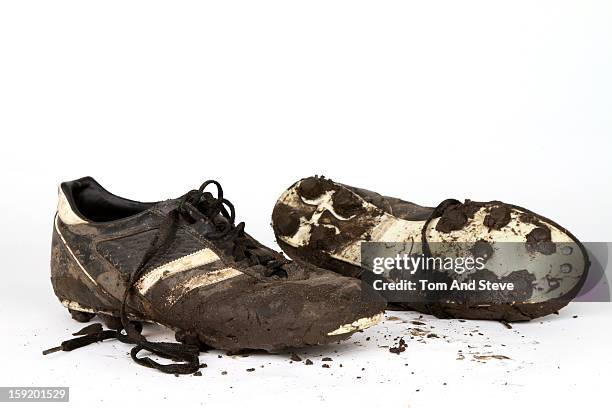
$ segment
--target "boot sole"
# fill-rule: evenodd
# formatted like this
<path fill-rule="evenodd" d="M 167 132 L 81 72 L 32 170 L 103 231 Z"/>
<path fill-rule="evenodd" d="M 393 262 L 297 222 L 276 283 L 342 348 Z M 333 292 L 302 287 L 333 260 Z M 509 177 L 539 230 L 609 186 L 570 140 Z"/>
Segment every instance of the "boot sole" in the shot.
<path fill-rule="evenodd" d="M 83 305 L 75 301 L 61 300 L 61 304 L 67 308 L 72 318 L 81 323 L 86 323 L 97 316 L 101 319 L 108 328 L 112 330 L 122 330 L 123 328 L 119 314 L 114 312 L 97 310 Z M 369 317 L 363 317 L 351 323 L 341 325 L 336 329 L 330 332 L 317 343 L 317 345 L 322 345 L 346 339 L 356 332 L 360 331 L 377 324 L 384 318 L 382 312 Z M 129 321 L 134 321 L 140 324 L 145 323 L 150 323 L 159 325 L 167 328 L 173 331 L 178 342 L 198 346 L 201 351 L 211 350 L 212 347 L 200 341 L 197 333 L 187 331 L 177 328 L 173 328 L 152 320 L 135 319 L 132 315 Z M 301 347 L 312 346 L 312 344 L 291 345 L 286 348 L 297 348 Z M 227 351 L 231 353 L 238 353 L 244 350 L 239 348 Z M 277 352 L 284 349 L 265 350 L 271 352 Z"/>
<path fill-rule="evenodd" d="M 375 206 L 342 185 L 323 178 L 307 178 L 296 183 L 282 194 L 273 210 L 272 223 L 279 245 L 290 257 L 312 263 L 348 276 L 359 277 L 364 271 L 361 264 L 361 242 L 411 242 L 420 243 L 422 229 L 426 221 L 412 221 L 399 218 Z M 476 318 L 515 321 L 526 320 L 555 312 L 568 303 L 578 292 L 585 280 L 589 264 L 584 246 L 569 232 L 554 222 L 518 206 L 498 202 L 478 203 L 481 207 L 464 228 L 448 233 L 437 232 L 436 225 L 440 218 L 434 219 L 428 226 L 427 234 L 429 242 L 475 242 L 479 240 L 490 242 L 524 242 L 531 231 L 538 226 L 544 226 L 550 230 L 552 243 L 574 243 L 578 245 L 580 256 L 573 258 L 573 264 L 550 265 L 559 268 L 571 265 L 571 272 L 562 277 L 573 284 L 568 292 L 549 298 L 535 298 L 515 305 L 469 305 L 453 304 L 441 305 L 403 304 L 407 308 L 443 317 Z M 485 219 L 493 207 L 501 205 L 510 209 L 510 222 L 498 230 L 484 227 Z M 536 253 L 543 261 L 547 255 Z M 534 260 L 525 258 L 525 266 Z M 544 280 L 541 272 L 537 279 Z M 502 271 L 498 276 L 505 276 Z"/>

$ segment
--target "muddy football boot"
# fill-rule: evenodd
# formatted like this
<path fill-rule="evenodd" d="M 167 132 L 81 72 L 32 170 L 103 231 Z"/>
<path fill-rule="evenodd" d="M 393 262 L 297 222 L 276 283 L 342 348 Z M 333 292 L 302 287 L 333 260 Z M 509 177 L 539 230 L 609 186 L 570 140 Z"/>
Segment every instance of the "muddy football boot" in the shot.
<path fill-rule="evenodd" d="M 451 254 L 455 260 L 461 251 L 481 255 L 485 267 L 473 273 L 464 273 L 461 277 L 454 271 L 442 271 L 432 267 L 422 268 L 417 274 L 433 277 L 435 282 L 443 281 L 450 283 L 467 279 L 497 283 L 512 283 L 513 293 L 488 291 L 484 293 L 449 291 L 434 296 L 430 293 L 415 294 L 413 298 L 401 303 L 403 307 L 445 318 L 462 318 L 522 321 L 556 312 L 577 295 L 586 278 L 589 262 L 584 246 L 568 231 L 554 222 L 523 208 L 500 202 L 482 202 L 446 200 L 435 208 L 423 207 L 400 199 L 382 196 L 373 192 L 340 184 L 321 177 L 310 177 L 297 182 L 284 192 L 278 200 L 272 213 L 272 225 L 279 245 L 288 256 L 352 277 L 364 276 L 373 271 L 361 259 L 361 243 L 390 243 L 389 248 L 399 244 L 412 256 L 440 257 Z"/>
<path fill-rule="evenodd" d="M 234 352 L 257 349 L 271 351 L 336 342 L 374 324 L 381 318 L 384 307 L 379 303 L 367 304 L 361 301 L 360 282 L 307 264 L 287 260 L 283 255 L 264 246 L 244 232 L 244 223 L 234 224 L 234 207 L 224 196 L 220 184 L 212 180 L 176 199 L 152 203 L 138 202 L 118 197 L 105 190 L 92 177 L 61 183 L 52 239 L 51 278 L 55 294 L 76 320 L 84 322 L 98 314 L 110 329 L 105 331 L 99 323 L 88 326 L 60 346 L 44 352 L 67 351 L 101 340 L 112 338 L 135 345 L 130 354 L 137 363 L 171 373 L 189 373 L 198 370 L 198 349 L 215 348 Z M 180 344 L 151 342 L 142 336 L 140 322 L 153 322 L 173 329 Z M 179 362 L 162 364 L 150 358 L 137 356 L 142 349 Z M 216 187 L 216 195 L 204 190 L 209 186 Z"/>

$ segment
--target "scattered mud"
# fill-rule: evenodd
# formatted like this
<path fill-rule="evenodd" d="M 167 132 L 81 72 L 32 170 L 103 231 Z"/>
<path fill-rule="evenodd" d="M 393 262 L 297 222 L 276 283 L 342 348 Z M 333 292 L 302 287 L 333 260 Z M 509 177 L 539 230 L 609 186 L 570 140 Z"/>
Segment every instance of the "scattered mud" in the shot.
<path fill-rule="evenodd" d="M 406 350 L 407 346 L 407 345 L 403 337 L 401 338 L 400 338 L 397 345 L 393 347 L 389 348 L 389 352 L 396 354 L 398 354 L 398 355 Z"/>
<path fill-rule="evenodd" d="M 479 361 L 499 360 L 510 360 L 510 357 L 509 357 L 502 355 L 479 355 L 475 354 L 471 356 L 473 357 L 472 358 Z"/>

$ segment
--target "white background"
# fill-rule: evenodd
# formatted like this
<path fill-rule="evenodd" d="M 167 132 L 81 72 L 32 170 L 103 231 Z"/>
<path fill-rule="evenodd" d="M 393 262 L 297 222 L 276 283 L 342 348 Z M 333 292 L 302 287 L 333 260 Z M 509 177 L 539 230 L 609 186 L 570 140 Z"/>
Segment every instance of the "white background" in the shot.
<path fill-rule="evenodd" d="M 251 234 L 274 247 L 269 215 L 279 193 L 297 179 L 315 174 L 431 206 L 446 198 L 496 199 L 524 206 L 559 222 L 584 241 L 610 241 L 612 199 L 610 154 L 612 146 L 612 3 L 608 1 L 224 1 L 220 2 L 38 1 L 0 2 L 0 183 L 0 245 L 3 263 L 0 305 L 2 320 L 0 385 L 66 385 L 75 406 L 141 403 L 219 406 L 239 401 L 251 405 L 330 405 L 438 407 L 442 404 L 488 406 L 574 405 L 586 400 L 603 405 L 612 371 L 608 348 L 612 324 L 611 304 L 572 304 L 558 315 L 506 329 L 498 323 L 426 320 L 443 339 L 411 340 L 407 351 L 398 357 L 384 349 L 413 325 L 393 319 L 341 346 L 301 352 L 315 360 L 314 366 L 290 365 L 286 355 L 218 359 L 215 352 L 201 355 L 209 365 L 201 377 L 171 377 L 135 365 L 128 359 L 126 346 L 112 342 L 42 358 L 40 351 L 61 341 L 79 327 L 54 298 L 48 277 L 51 226 L 58 182 L 91 174 L 116 194 L 147 201 L 175 197 L 211 178 L 219 179 Z M 512 358 L 478 363 L 469 353 L 490 351 Z M 331 369 L 321 368 L 320 353 L 334 358 Z M 389 314 L 410 321 L 419 315 L 398 312 Z M 456 360 L 459 349 L 465 351 L 465 360 Z M 469 333 L 478 326 L 483 335 Z"/>

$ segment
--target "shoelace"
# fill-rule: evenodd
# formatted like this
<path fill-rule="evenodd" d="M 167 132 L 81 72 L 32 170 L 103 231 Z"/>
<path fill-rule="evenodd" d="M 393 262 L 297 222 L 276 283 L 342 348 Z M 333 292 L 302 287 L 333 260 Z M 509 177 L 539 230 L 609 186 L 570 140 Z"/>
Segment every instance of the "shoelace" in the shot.
<path fill-rule="evenodd" d="M 188 374 L 196 372 L 200 368 L 198 347 L 181 343 L 159 342 L 148 341 L 141 333 L 141 327 L 138 323 L 129 321 L 127 310 L 127 300 L 135 284 L 145 272 L 153 259 L 167 251 L 177 232 L 181 217 L 191 224 L 197 221 L 210 222 L 215 226 L 215 232 L 209 233 L 206 238 L 217 241 L 223 241 L 223 245 L 230 251 L 237 262 L 246 261 L 248 265 L 265 265 L 265 276 L 275 275 L 287 276 L 281 267 L 287 260 L 274 257 L 270 255 L 244 233 L 244 221 L 235 226 L 235 209 L 232 203 L 224 197 L 221 184 L 214 180 L 208 180 L 197 190 L 192 190 L 183 196 L 177 208 L 169 212 L 160 226 L 158 232 L 145 253 L 139 265 L 129 279 L 121 303 L 120 317 L 125 333 L 120 330 L 104 330 L 100 323 L 91 324 L 74 334 L 75 338 L 64 341 L 60 346 L 43 351 L 44 355 L 59 351 L 71 351 L 94 343 L 113 338 L 128 344 L 135 344 L 130 353 L 133 360 L 138 364 L 171 374 Z M 175 361 L 176 363 L 162 364 L 148 357 L 139 357 L 138 353 L 143 350 L 147 351 L 157 356 Z M 217 198 L 204 190 L 213 183 L 217 189 Z"/>

